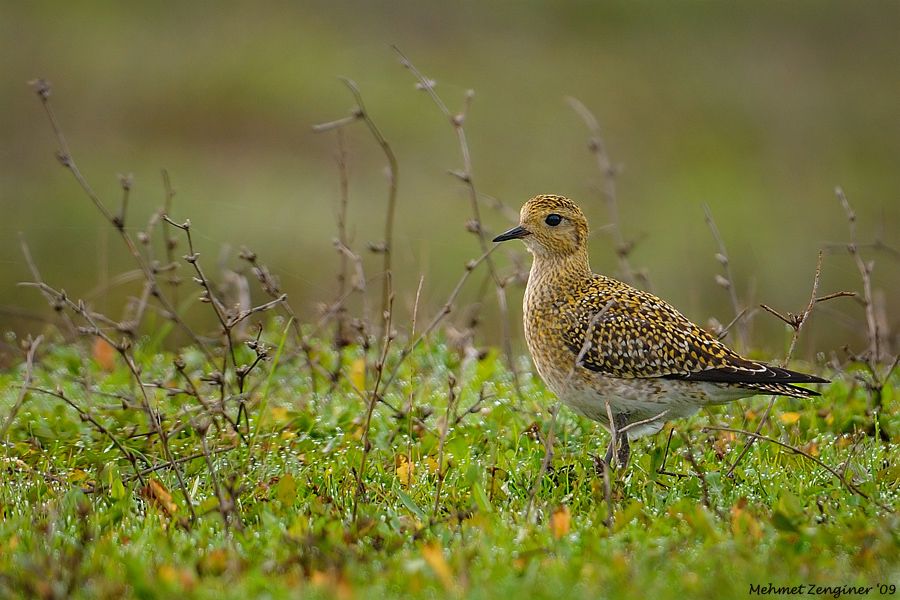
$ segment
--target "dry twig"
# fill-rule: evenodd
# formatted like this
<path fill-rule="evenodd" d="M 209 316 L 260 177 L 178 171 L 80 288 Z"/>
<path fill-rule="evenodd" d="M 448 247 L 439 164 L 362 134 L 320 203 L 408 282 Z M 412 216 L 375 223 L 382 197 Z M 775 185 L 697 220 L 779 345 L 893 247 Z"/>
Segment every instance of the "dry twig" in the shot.
<path fill-rule="evenodd" d="M 37 94 L 47 115 L 59 146 L 56 156 L 60 163 L 70 171 L 82 189 L 105 219 L 111 224 L 120 235 L 126 247 L 151 287 L 150 294 L 157 299 L 170 319 L 187 333 L 202 352 L 211 360 L 211 354 L 206 346 L 180 316 L 174 306 L 162 292 L 157 282 L 157 272 L 141 253 L 125 226 L 125 202 L 127 202 L 127 193 L 123 195 L 124 201 L 118 215 L 112 215 L 100 199 L 81 172 L 69 148 L 65 137 L 59 125 L 50 102 L 51 88 L 50 83 L 42 79 L 38 79 L 29 83 Z M 122 183 L 124 192 L 130 190 L 131 184 L 125 179 Z"/>
<path fill-rule="evenodd" d="M 39 335 L 36 339 L 27 338 L 26 354 L 24 378 L 18 395 L 0 431 L 0 441 L 5 440 L 9 428 L 25 400 L 31 384 L 33 373 L 35 355 L 40 344 L 43 340 L 43 336 Z"/>
<path fill-rule="evenodd" d="M 561 404 L 558 400 L 549 410 L 551 416 L 551 420 L 544 440 L 545 451 L 539 471 L 534 483 L 529 493 L 529 497 L 523 517 L 524 522 L 528 522 L 535 503 L 536 496 L 539 490 L 544 477 L 548 470 L 552 461 L 553 455 L 553 448 L 557 418 Z"/>
<path fill-rule="evenodd" d="M 473 166 L 464 125 L 474 97 L 474 90 L 468 90 L 465 95 L 462 110 L 456 114 L 452 113 L 435 90 L 435 81 L 425 76 L 395 45 L 394 50 L 400 59 L 401 64 L 411 72 L 417 80 L 419 89 L 426 91 L 455 132 L 460 150 L 463 166 L 461 171 L 449 171 L 452 175 L 464 183 L 468 192 L 473 219 L 467 225 L 467 229 L 477 235 L 487 268 L 494 283 L 500 313 L 502 342 L 508 366 L 513 376 L 513 381 L 518 397 L 522 399 L 518 370 L 513 356 L 511 338 L 509 329 L 508 306 L 506 291 L 506 280 L 500 276 L 489 254 L 490 242 L 482 223 L 479 204 L 479 195 L 474 182 Z"/>
<path fill-rule="evenodd" d="M 835 193 L 845 212 L 848 221 L 850 233 L 850 240 L 846 247 L 849 254 L 853 257 L 863 283 L 863 303 L 865 311 L 869 342 L 869 352 L 875 362 L 881 359 L 881 333 L 875 316 L 871 280 L 871 274 L 874 267 L 874 262 L 865 262 L 859 252 L 856 235 L 856 213 L 852 208 L 842 188 L 837 186 Z"/>
<path fill-rule="evenodd" d="M 432 519 L 436 519 L 440 508 L 440 499 L 443 483 L 450 466 L 449 464 L 444 469 L 444 452 L 446 439 L 450 428 L 450 421 L 458 399 L 458 393 L 455 387 L 456 381 L 451 373 L 448 378 L 448 398 L 445 417 L 440 432 L 438 452 L 438 463 L 437 486 L 435 493 L 435 498 Z"/>
<path fill-rule="evenodd" d="M 580 101 L 573 97 L 566 98 L 569 105 L 584 122 L 589 132 L 588 148 L 595 158 L 597 165 L 602 177 L 602 192 L 607 207 L 608 217 L 610 222 L 608 228 L 613 239 L 615 253 L 617 258 L 622 279 L 629 284 L 640 283 L 649 288 L 649 281 L 646 273 L 635 271 L 630 264 L 629 257 L 636 244 L 633 240 L 626 240 L 622 232 L 620 223 L 616 181 L 621 168 L 613 163 L 608 153 L 605 142 L 601 133 L 599 123 L 593 113 Z"/>
<path fill-rule="evenodd" d="M 704 204 L 705 221 L 709 228 L 718 246 L 718 251 L 715 257 L 722 267 L 725 275 L 715 275 L 716 283 L 728 291 L 735 316 L 732 322 L 725 330 L 726 332 L 732 325 L 736 325 L 735 329 L 737 333 L 737 349 L 740 353 L 748 348 L 748 334 L 747 321 L 740 318 L 747 309 L 741 307 L 738 297 L 734 278 L 731 270 L 730 261 L 725 245 L 708 205 Z"/>
<path fill-rule="evenodd" d="M 818 253 L 814 279 L 809 301 L 803 311 L 796 315 L 790 314 L 786 317 L 766 305 L 760 305 L 766 310 L 776 315 L 793 329 L 792 337 L 788 351 L 783 361 L 785 365 L 789 363 L 793 356 L 800 333 L 814 307 L 820 302 L 840 297 L 853 296 L 851 292 L 839 292 L 827 295 L 820 298 L 818 292 L 822 265 L 823 253 L 820 249 Z M 739 464 L 749 451 L 757 438 L 751 437 L 726 473 L 726 477 L 731 477 Z M 772 396 L 756 429 L 756 435 L 760 432 L 766 423 L 774 404 L 776 396 Z"/>
<path fill-rule="evenodd" d="M 367 459 L 372 447 L 369 439 L 373 412 L 380 397 L 379 388 L 382 382 L 385 364 L 393 337 L 392 331 L 393 301 L 393 291 L 389 292 L 387 308 L 383 314 L 384 323 L 383 328 L 383 338 L 381 352 L 375 367 L 375 380 L 367 402 L 367 408 L 362 435 L 362 441 L 363 451 L 359 470 L 356 473 L 356 490 L 354 496 L 352 512 L 352 521 L 356 521 L 359 501 L 365 492 L 363 480 L 366 469 Z M 388 272 L 388 281 L 390 286 L 390 276 Z"/>
<path fill-rule="evenodd" d="M 762 435 L 757 432 L 752 432 L 740 429 L 720 427 L 707 426 L 702 428 L 702 431 L 721 431 L 734 433 L 750 437 L 750 441 L 758 439 L 775 444 L 791 451 L 812 461 L 827 471 L 839 480 L 840 483 L 853 493 L 858 495 L 866 500 L 870 500 L 885 511 L 893 513 L 895 510 L 888 506 L 873 500 L 857 486 L 847 479 L 837 471 L 819 459 L 806 452 L 801 449 L 776 439 Z"/>
<path fill-rule="evenodd" d="M 316 132 L 322 132 L 343 127 L 359 120 L 364 122 L 387 159 L 388 193 L 384 232 L 384 238 L 382 242 L 371 246 L 372 250 L 383 254 L 382 313 L 388 310 L 391 264 L 391 260 L 393 249 L 393 233 L 398 185 L 398 164 L 392 149 L 379 128 L 371 118 L 366 108 L 359 88 L 353 80 L 346 78 L 340 78 L 356 101 L 356 106 L 349 116 L 335 121 L 314 125 L 312 129 Z"/>

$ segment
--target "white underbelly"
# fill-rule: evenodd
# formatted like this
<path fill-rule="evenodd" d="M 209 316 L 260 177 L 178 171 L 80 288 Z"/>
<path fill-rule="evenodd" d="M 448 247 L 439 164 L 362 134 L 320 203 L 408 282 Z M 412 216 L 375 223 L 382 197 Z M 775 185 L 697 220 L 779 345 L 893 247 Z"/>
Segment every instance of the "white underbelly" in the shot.
<path fill-rule="evenodd" d="M 626 415 L 628 424 L 651 419 L 647 424 L 628 430 L 629 439 L 633 439 L 658 432 L 666 421 L 694 415 L 702 406 L 727 402 L 752 394 L 713 383 L 690 382 L 660 378 L 627 379 L 621 378 L 610 378 L 597 375 L 586 381 L 547 381 L 551 388 L 564 403 L 577 413 L 608 426 L 608 414 Z"/>

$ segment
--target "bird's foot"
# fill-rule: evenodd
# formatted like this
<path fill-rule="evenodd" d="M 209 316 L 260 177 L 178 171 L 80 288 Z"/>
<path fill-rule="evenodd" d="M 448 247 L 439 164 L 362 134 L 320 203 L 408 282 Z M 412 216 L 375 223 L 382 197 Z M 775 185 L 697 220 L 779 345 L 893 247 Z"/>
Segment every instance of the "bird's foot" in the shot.
<path fill-rule="evenodd" d="M 590 454 L 593 463 L 595 475 L 602 478 L 610 469 L 609 463 L 605 457 L 602 457 L 596 454 Z"/>
<path fill-rule="evenodd" d="M 611 439 L 604 458 L 606 465 L 623 470 L 627 467 L 630 454 L 630 447 L 627 434 L 618 433 L 625 427 L 628 421 L 627 415 L 623 414 L 615 415 L 615 427 L 611 434 Z M 612 461 L 615 455 L 615 462 Z"/>
<path fill-rule="evenodd" d="M 620 437 L 617 455 L 618 468 L 624 470 L 627 468 L 630 456 L 630 447 L 627 435 L 621 435 Z"/>
<path fill-rule="evenodd" d="M 666 467 L 671 441 L 675 431 L 674 427 L 670 429 L 662 461 L 659 467 L 657 468 L 656 473 L 660 475 L 673 476 L 679 478 L 684 478 L 689 476 L 687 474 L 668 471 Z"/>
<path fill-rule="evenodd" d="M 594 464 L 596 472 L 601 475 L 607 469 L 623 471 L 627 467 L 630 455 L 630 447 L 626 436 L 624 435 L 619 438 L 618 444 L 612 439 L 603 458 L 593 455 Z"/>

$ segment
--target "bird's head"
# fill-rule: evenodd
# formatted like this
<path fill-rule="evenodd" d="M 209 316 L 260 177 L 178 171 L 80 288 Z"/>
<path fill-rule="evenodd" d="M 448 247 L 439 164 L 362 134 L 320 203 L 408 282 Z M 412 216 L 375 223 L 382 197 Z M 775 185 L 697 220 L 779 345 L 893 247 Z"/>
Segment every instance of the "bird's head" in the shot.
<path fill-rule="evenodd" d="M 564 257 L 585 250 L 588 231 L 587 219 L 577 205 L 571 200 L 563 196 L 553 195 L 537 195 L 524 204 L 520 212 L 520 221 L 519 225 L 494 238 L 494 243 L 514 239 L 522 239 L 529 251 L 536 256 L 545 257 Z"/>

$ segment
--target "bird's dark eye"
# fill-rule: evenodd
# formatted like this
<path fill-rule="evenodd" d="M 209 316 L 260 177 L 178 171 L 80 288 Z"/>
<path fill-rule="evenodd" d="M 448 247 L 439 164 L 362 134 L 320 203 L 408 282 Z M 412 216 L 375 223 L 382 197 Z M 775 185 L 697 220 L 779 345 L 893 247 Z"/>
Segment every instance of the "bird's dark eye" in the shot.
<path fill-rule="evenodd" d="M 560 224 L 562 220 L 561 216 L 557 214 L 549 214 L 545 219 L 545 223 L 550 226 L 554 227 Z"/>

